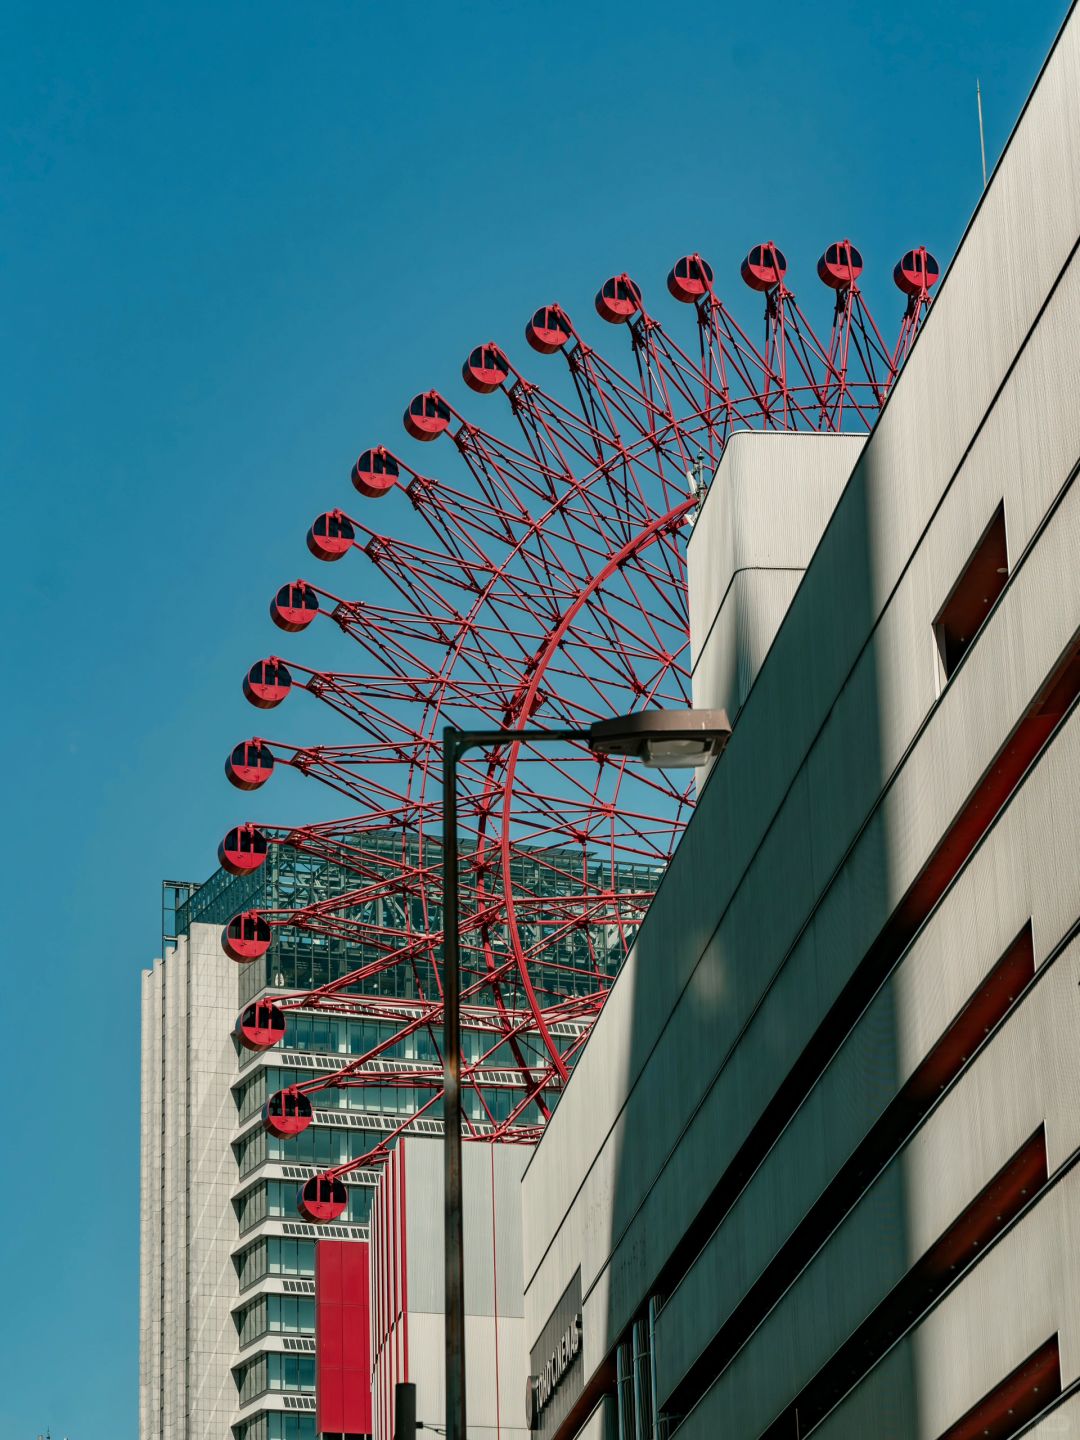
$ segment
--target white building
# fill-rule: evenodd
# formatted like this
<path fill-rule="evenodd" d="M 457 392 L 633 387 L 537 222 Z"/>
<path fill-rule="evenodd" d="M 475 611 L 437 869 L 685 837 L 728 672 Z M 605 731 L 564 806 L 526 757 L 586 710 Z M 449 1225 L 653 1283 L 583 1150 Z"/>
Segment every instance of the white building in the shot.
<path fill-rule="evenodd" d="M 690 543 L 696 703 L 727 705 L 735 728 L 524 1180 L 525 1312 L 534 1374 L 571 1316 L 581 1343 L 536 1419 L 537 1434 L 627 1440 L 964 1440 L 1080 1436 L 1080 989 L 1080 486 L 1080 16 L 1068 19 L 876 428 L 864 441 L 739 435 L 728 448 Z"/>
<path fill-rule="evenodd" d="M 374 1173 L 349 1176 L 350 1207 L 343 1223 L 317 1227 L 298 1218 L 295 1201 L 299 1185 L 318 1170 L 369 1148 L 374 1128 L 397 1123 L 391 1116 L 322 1108 L 300 1142 L 277 1142 L 262 1129 L 260 1113 L 265 1096 L 322 1067 L 337 1068 L 350 1043 L 346 1022 L 292 1011 L 282 1048 L 259 1053 L 241 1050 L 232 1037 L 235 1018 L 252 985 L 265 990 L 251 968 L 241 972 L 222 954 L 219 914 L 210 923 L 190 920 L 190 908 L 173 948 L 142 977 L 142 1056 L 140 1440 L 190 1440 L 234 1436 L 236 1440 L 316 1440 L 316 1239 L 366 1241 Z M 192 899 L 196 906 L 205 891 L 224 914 L 232 909 L 230 878 L 220 873 Z M 343 1096 L 330 1091 L 327 1106 Z"/>

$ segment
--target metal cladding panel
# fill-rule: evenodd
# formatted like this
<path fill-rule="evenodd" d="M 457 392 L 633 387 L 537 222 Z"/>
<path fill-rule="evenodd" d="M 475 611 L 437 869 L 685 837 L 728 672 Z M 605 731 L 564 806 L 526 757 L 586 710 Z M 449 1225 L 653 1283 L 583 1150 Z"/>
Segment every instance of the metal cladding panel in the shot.
<path fill-rule="evenodd" d="M 237 1277 L 230 1260 L 236 1232 L 230 1196 L 236 1173 L 229 1142 L 236 1122 L 230 1087 L 236 1076 L 236 1059 L 229 1032 L 235 1009 L 235 977 L 223 971 L 217 933 L 209 927 L 195 925 L 147 980 L 149 1001 L 144 1011 L 144 1060 L 152 1077 L 142 1110 L 144 1159 L 142 1279 L 140 1424 L 148 1436 L 224 1433 L 236 1412 L 236 1391 L 231 1369 L 237 1355 L 237 1337 L 230 1313 L 237 1297 Z"/>
<path fill-rule="evenodd" d="M 527 1369 L 527 1353 L 524 1341 L 524 1323 L 521 1319 L 499 1320 L 496 1334 L 493 1317 L 467 1314 L 465 1327 L 466 1383 L 469 1440 L 530 1440 L 525 1424 L 525 1396 Z M 410 1340 L 412 1375 L 417 1384 L 417 1416 L 426 1425 L 441 1425 L 445 1413 L 443 1316 L 424 1312 L 410 1317 Z"/>
<path fill-rule="evenodd" d="M 666 929 L 657 930 L 655 903 L 526 1180 L 526 1205 L 550 1203 L 537 1172 L 570 1098 L 586 1135 L 607 1102 L 610 1130 L 573 1203 L 580 1216 L 553 1245 L 543 1291 L 529 1297 L 530 1332 L 535 1333 L 574 1266 L 581 1262 L 586 1291 L 612 1254 L 612 1229 L 625 1248 L 611 1275 L 622 1288 L 615 1303 L 597 1296 L 616 1335 L 662 1265 L 671 1235 L 682 1233 L 774 1087 L 915 877 L 1080 624 L 1080 577 L 1071 559 L 1080 544 L 1080 486 L 1068 491 L 1013 577 L 979 639 L 904 755 L 866 756 L 866 696 L 854 683 L 834 708 L 817 744 L 832 749 L 828 765 L 817 748 L 790 787 L 784 806 L 711 936 L 698 939 L 726 877 L 721 860 L 727 814 L 709 814 L 704 798 L 660 893 L 681 899 L 682 920 L 668 912 Z M 701 1149 L 684 1144 L 671 1156 L 669 1138 L 686 1123 L 702 1134 Z M 559 1159 L 580 1184 L 583 1168 L 569 1135 Z M 925 604 L 927 689 L 933 694 L 931 600 Z M 527 1212 L 525 1237 L 553 1232 Z M 861 791 L 872 813 L 864 825 L 851 793 Z M 645 1061 L 645 1081 L 630 1088 L 627 1071 Z M 648 994 L 634 994 L 640 966 L 648 966 Z M 710 831 L 717 836 L 709 875 L 705 850 Z M 900 767 L 883 797 L 881 789 L 893 763 Z M 859 838 L 846 856 L 841 844 L 844 833 Z M 912 625 L 910 607 L 898 607 L 899 620 Z M 897 680 L 881 679 L 886 701 Z M 591 1217 L 609 1217 L 606 1232 Z"/>
<path fill-rule="evenodd" d="M 1063 1402 L 1042 1421 L 1024 1434 L 1023 1440 L 1080 1440 L 1080 1392 Z"/>
<path fill-rule="evenodd" d="M 1080 1167 L 1073 1166 L 932 1312 L 895 1348 L 814 1433 L 821 1440 L 856 1440 L 879 1432 L 876 1423 L 884 1413 L 890 1417 L 890 1434 L 897 1440 L 935 1440 L 1050 1336 L 1059 1334 L 1062 1388 L 1080 1378 L 1079 1336 L 1074 1321 L 1080 1276 Z M 719 1434 L 704 1402 L 685 1431 L 685 1440 Z M 916 1392 L 907 1381 L 913 1366 L 921 1381 Z M 1045 1434 L 1056 1435 L 1052 1416 L 1043 1423 Z"/>
<path fill-rule="evenodd" d="M 396 1384 L 416 1379 L 410 1360 L 409 1300 L 407 1283 L 408 1261 L 405 1251 L 405 1155 L 411 1141 L 402 1136 L 385 1164 L 373 1198 L 371 1222 L 370 1259 L 371 1333 L 371 1379 L 374 1434 L 388 1435 L 393 1425 Z"/>
<path fill-rule="evenodd" d="M 938 706 L 941 679 L 932 641 L 932 619 L 1003 495 L 1012 565 L 1032 540 L 1078 453 L 1076 328 L 1080 322 L 1080 273 L 1067 265 L 1080 227 L 1080 175 L 1058 158 L 1080 148 L 1080 22 L 1068 22 L 874 433 L 867 443 L 639 935 L 525 1178 L 528 1329 L 535 1336 L 578 1263 L 587 1299 L 598 1311 L 597 1360 L 648 1291 L 673 1234 L 679 1234 L 725 1162 L 733 1122 L 742 1124 L 798 1046 L 810 985 L 825 999 L 842 965 L 852 965 L 998 747 L 1064 643 L 1076 604 L 1075 532 L 1070 520 L 1051 560 L 1023 566 Z M 803 980 L 776 986 L 772 1039 L 762 1034 L 754 1067 L 730 1065 L 725 1110 L 715 1105 L 711 1081 L 847 848 L 928 716 L 935 735 L 878 812 L 868 842 L 835 881 L 829 902 L 797 945 Z M 683 1163 L 668 1155 L 670 1137 L 708 1113 L 711 1141 Z"/>
<path fill-rule="evenodd" d="M 444 1252 L 443 1147 L 440 1140 L 410 1135 L 397 1145 L 378 1185 L 373 1209 L 372 1260 L 376 1318 L 375 1388 L 379 1417 L 392 1415 L 394 1378 L 408 1378 L 417 1384 L 418 1418 L 428 1423 L 441 1423 L 445 1407 L 443 1261 Z M 524 1440 L 525 1385 L 528 1369 L 523 1319 L 520 1202 L 520 1177 L 530 1151 L 519 1145 L 466 1143 L 463 1148 L 467 1392 L 469 1397 L 470 1433 L 480 1440 Z M 380 1435 L 387 1424 L 380 1418 L 376 1427 Z"/>
<path fill-rule="evenodd" d="M 1060 955 L 914 1137 L 885 1170 L 828 1239 L 709 1391 L 709 1413 L 722 1419 L 721 1434 L 757 1435 L 792 1402 L 841 1344 L 886 1296 L 1045 1121 L 1050 1173 L 1080 1148 L 1080 1113 L 1075 1036 L 1080 1032 L 1080 1003 L 1075 974 L 1080 952 L 1079 940 Z M 726 1315 L 712 1302 L 721 1274 L 756 1217 L 743 1215 L 726 1224 L 662 1313 L 657 1335 L 658 1391 L 665 1398 Z"/>
<path fill-rule="evenodd" d="M 1061 803 L 1080 784 L 1080 716 L 1077 712 L 1045 753 L 899 967 L 879 992 L 661 1313 L 657 1335 L 658 1388 L 665 1397 L 730 1312 L 987 974 L 1030 917 L 1036 942 L 1035 962 L 1040 965 L 1080 916 L 1080 871 L 1070 857 L 1080 854 L 1080 807 Z M 1078 999 L 1066 960 L 1062 958 L 1012 1019 L 998 1044 L 989 1081 L 970 1076 L 924 1133 L 931 1136 L 943 1116 L 956 1112 L 960 1095 L 984 1095 L 1007 1058 L 1006 1070 L 1020 1088 L 1026 1045 L 1042 1049 L 1031 1073 L 1032 1089 L 1001 1109 L 996 1100 L 978 1104 L 921 1185 L 909 1161 L 903 1173 L 906 1216 L 905 1255 L 915 1259 L 977 1188 L 971 1176 L 1012 1152 L 1041 1119 L 1047 1119 L 1051 1168 L 1080 1143 L 1080 1119 L 1068 1057 L 1059 1052 Z M 843 1296 L 816 1331 L 835 1340 L 862 1275 L 854 1258 Z M 872 1291 L 892 1257 L 883 1243 L 865 1278 Z M 684 1137 L 690 1150 L 708 1145 L 709 1114 Z M 980 1147 L 973 1160 L 964 1147 L 977 1138 Z M 1016 1053 L 1017 1036 L 1027 1037 Z"/>
<path fill-rule="evenodd" d="M 465 1303 L 469 1315 L 494 1315 L 497 1306 L 500 1316 L 510 1317 L 523 1315 L 520 1179 L 531 1150 L 527 1146 L 466 1143 L 463 1148 Z M 409 1302 L 410 1311 L 443 1313 L 444 1214 L 443 1209 L 443 1149 L 440 1140 L 410 1137 L 406 1150 L 407 1202 L 406 1212 Z"/>
<path fill-rule="evenodd" d="M 162 1027 L 164 974 L 163 961 L 157 960 L 151 970 L 142 973 L 141 1016 L 141 1080 L 140 1209 L 140 1436 L 148 1437 L 158 1428 L 162 1378 L 160 1332 L 162 1321 L 160 1301 L 161 1293 L 162 1214 L 160 1204 L 160 1182 L 162 1158 L 161 1031 Z"/>
<path fill-rule="evenodd" d="M 316 1243 L 315 1272 L 316 1336 L 316 1429 L 321 1433 L 369 1434 L 372 1430 L 372 1402 L 370 1360 L 371 1340 L 369 1290 L 369 1248 L 367 1243 L 321 1240 Z"/>

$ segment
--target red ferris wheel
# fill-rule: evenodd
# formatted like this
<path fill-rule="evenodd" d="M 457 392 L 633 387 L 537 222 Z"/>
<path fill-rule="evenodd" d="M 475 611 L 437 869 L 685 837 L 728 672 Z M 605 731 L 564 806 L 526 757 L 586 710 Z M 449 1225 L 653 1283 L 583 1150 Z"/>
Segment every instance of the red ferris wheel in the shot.
<path fill-rule="evenodd" d="M 236 745 L 225 768 L 234 786 L 254 791 L 284 765 L 346 797 L 346 818 L 305 826 L 239 825 L 221 842 L 221 864 L 237 875 L 256 871 L 276 845 L 329 862 L 349 883 L 298 905 L 246 910 L 226 924 L 222 945 L 240 963 L 264 956 L 278 927 L 338 946 L 358 963 L 317 987 L 253 1001 L 237 1020 L 237 1035 L 249 1049 L 266 1049 L 283 1039 L 286 1012 L 298 1009 L 378 1020 L 385 1038 L 348 1062 L 270 1097 L 263 1122 L 275 1136 L 299 1135 L 313 1120 L 312 1098 L 325 1089 L 393 1085 L 413 1092 L 414 1105 L 372 1150 L 307 1182 L 299 1206 L 309 1220 L 335 1219 L 345 1208 L 344 1174 L 384 1159 L 390 1144 L 440 1102 L 441 727 L 579 729 L 607 716 L 691 704 L 685 548 L 698 504 L 730 434 L 743 428 L 807 431 L 869 430 L 926 314 L 940 268 L 924 247 L 907 251 L 893 273 L 906 302 L 893 343 L 885 340 L 858 287 L 863 257 L 847 239 L 827 247 L 816 267 L 832 303 L 828 330 L 817 333 L 787 282 L 787 259 L 773 242 L 753 247 L 740 267 L 743 281 L 763 298 L 764 326 L 755 342 L 715 292 L 713 268 L 697 253 L 676 261 L 666 285 L 692 324 L 667 328 L 626 273 L 607 279 L 594 299 L 600 319 L 625 330 L 624 359 L 608 360 L 554 303 L 535 311 L 524 336 L 540 359 L 524 374 L 496 342 L 476 346 L 463 364 L 464 383 L 492 408 L 491 430 L 465 417 L 436 389 L 417 394 L 404 411 L 404 429 L 414 442 L 440 442 L 439 479 L 419 459 L 378 444 L 362 452 L 351 473 L 358 501 L 317 516 L 306 539 L 317 560 L 344 563 L 344 593 L 305 579 L 283 584 L 270 605 L 275 625 L 292 635 L 327 619 L 356 646 L 350 671 L 312 670 L 294 653 L 256 660 L 243 681 L 248 700 L 268 711 L 300 689 L 348 725 L 347 743 L 298 745 L 255 736 Z M 460 771 L 463 1087 L 472 1094 L 467 1131 L 476 1138 L 534 1141 L 557 1098 L 693 806 L 693 784 L 570 744 L 541 752 L 523 740 L 462 761 Z M 402 1042 L 423 1034 L 427 1060 L 417 1050 Z M 358 581 L 357 551 L 370 567 Z"/>

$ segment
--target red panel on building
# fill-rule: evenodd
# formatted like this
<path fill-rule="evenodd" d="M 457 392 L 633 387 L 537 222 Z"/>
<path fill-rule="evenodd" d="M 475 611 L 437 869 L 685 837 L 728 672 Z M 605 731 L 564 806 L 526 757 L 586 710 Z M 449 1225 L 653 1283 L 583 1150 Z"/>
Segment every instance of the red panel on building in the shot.
<path fill-rule="evenodd" d="M 315 1280 L 316 1318 L 316 1428 L 319 1434 L 370 1435 L 372 1428 L 370 1365 L 369 1255 L 367 1243 L 319 1240 L 316 1246 Z"/>

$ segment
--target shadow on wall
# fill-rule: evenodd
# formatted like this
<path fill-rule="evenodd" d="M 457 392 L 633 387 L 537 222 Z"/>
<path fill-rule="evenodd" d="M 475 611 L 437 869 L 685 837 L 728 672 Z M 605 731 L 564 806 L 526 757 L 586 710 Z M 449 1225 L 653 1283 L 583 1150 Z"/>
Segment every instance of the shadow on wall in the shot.
<path fill-rule="evenodd" d="M 714 771 L 643 930 L 625 983 L 634 985 L 631 1062 L 637 1073 L 620 1136 L 612 1220 L 609 1340 L 616 1348 L 618 1440 L 654 1440 L 658 1416 L 686 1434 L 787 1440 L 804 1435 L 837 1397 L 814 1378 L 843 1340 L 872 1311 L 886 1279 L 909 1268 L 907 1200 L 901 1175 L 884 1176 L 874 1207 L 874 1231 L 840 1272 L 811 1258 L 890 1152 L 908 1115 L 888 1112 L 903 1082 L 896 998 L 886 988 L 859 1021 L 901 937 L 882 938 L 893 890 L 888 835 L 870 826 L 845 853 L 887 782 L 882 743 L 883 709 L 891 700 L 872 647 L 860 650 L 875 621 L 872 452 L 865 454 L 744 708 L 727 753 Z M 647 1285 L 653 1297 L 635 1316 L 631 1310 Z M 900 1389 L 915 1382 L 909 1373 L 895 1376 Z"/>

